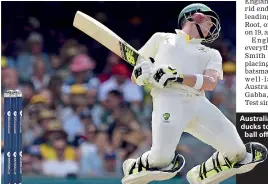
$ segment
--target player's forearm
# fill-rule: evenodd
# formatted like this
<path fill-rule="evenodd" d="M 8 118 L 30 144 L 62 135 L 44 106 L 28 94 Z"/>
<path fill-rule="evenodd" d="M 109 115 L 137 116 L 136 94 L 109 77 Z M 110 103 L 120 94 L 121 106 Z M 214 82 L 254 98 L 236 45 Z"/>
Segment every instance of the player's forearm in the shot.
<path fill-rule="evenodd" d="M 214 90 L 217 84 L 217 81 L 212 77 L 205 75 L 203 75 L 203 83 L 201 89 L 202 90 L 210 91 Z M 183 83 L 181 83 L 190 87 L 194 87 L 196 83 L 197 79 L 196 75 L 184 75 Z"/>

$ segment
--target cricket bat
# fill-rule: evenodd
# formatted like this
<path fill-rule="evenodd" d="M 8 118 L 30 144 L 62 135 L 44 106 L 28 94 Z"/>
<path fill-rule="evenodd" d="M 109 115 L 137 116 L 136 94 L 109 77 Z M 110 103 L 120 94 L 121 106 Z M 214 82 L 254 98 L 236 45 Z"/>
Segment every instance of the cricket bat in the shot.
<path fill-rule="evenodd" d="M 91 37 L 110 50 L 116 54 L 128 63 L 132 65 L 133 66 L 135 66 L 139 57 L 143 57 L 138 53 L 138 51 L 131 46 L 111 30 L 101 23 L 93 18 L 79 11 L 77 11 L 74 18 L 73 25 L 75 27 L 86 34 Z"/>

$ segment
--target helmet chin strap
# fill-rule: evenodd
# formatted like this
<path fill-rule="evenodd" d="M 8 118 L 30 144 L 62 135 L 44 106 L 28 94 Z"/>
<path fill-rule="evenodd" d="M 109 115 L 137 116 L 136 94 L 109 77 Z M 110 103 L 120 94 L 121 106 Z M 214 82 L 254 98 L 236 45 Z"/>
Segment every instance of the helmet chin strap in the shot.
<path fill-rule="evenodd" d="M 197 24 L 195 24 L 199 34 L 200 38 L 205 38 L 199 25 Z"/>

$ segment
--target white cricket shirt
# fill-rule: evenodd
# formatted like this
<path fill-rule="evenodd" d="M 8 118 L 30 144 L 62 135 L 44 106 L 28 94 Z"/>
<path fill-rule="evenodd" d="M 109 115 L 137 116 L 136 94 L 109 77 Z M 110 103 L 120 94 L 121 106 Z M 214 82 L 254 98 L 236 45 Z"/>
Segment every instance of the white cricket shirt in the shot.
<path fill-rule="evenodd" d="M 202 39 L 193 39 L 189 40 L 189 36 L 181 30 L 176 30 L 176 34 L 172 33 L 155 33 L 139 51 L 145 58 L 145 59 L 149 59 L 150 56 L 155 59 L 154 67 L 159 67 L 165 65 L 171 65 L 172 67 L 177 69 L 178 73 L 183 74 L 203 74 L 206 69 L 214 69 L 220 73 L 220 79 L 224 78 L 223 77 L 222 66 L 222 58 L 220 54 L 217 50 L 207 47 L 201 44 Z M 200 95 L 204 95 L 204 91 L 197 90 L 185 85 L 175 83 L 168 87 L 160 90 L 173 91 L 175 90 L 171 88 L 177 88 L 175 89 L 191 92 Z M 153 89 L 153 91 L 157 91 L 157 89 Z"/>

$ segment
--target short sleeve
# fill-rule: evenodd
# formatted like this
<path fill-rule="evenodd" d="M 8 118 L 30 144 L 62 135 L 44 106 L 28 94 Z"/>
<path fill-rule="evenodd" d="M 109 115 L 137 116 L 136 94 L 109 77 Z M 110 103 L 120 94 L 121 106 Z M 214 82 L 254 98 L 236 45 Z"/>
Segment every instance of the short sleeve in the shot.
<path fill-rule="evenodd" d="M 223 77 L 222 62 L 222 58 L 219 52 L 220 51 L 214 50 L 216 49 L 211 49 L 210 52 L 210 60 L 207 65 L 205 69 L 207 70 L 208 69 L 212 69 L 218 71 L 220 74 L 220 78 L 222 81 Z"/>
<path fill-rule="evenodd" d="M 147 61 L 149 58 L 150 57 L 154 58 L 157 52 L 158 48 L 159 45 L 161 41 L 164 36 L 164 33 L 156 33 L 151 36 L 151 37 L 139 51 L 139 52 Z"/>

